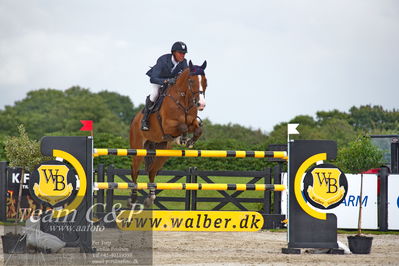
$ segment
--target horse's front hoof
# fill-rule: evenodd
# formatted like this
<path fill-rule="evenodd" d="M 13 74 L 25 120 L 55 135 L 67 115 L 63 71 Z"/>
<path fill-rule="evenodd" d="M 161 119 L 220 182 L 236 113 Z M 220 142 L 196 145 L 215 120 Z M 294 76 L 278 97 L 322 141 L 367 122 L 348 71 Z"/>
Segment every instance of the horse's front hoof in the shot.
<path fill-rule="evenodd" d="M 177 145 L 184 146 L 187 144 L 187 138 L 180 136 L 178 138 L 177 136 L 174 140 L 174 141 Z"/>
<path fill-rule="evenodd" d="M 194 141 L 191 139 L 187 141 L 186 147 L 191 149 L 192 148 L 194 147 L 195 141 Z"/>

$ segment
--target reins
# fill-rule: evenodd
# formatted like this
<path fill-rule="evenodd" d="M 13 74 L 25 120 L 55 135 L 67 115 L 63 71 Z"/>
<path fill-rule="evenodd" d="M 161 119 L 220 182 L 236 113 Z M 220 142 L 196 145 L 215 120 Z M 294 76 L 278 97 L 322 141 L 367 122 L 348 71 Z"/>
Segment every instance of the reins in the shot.
<path fill-rule="evenodd" d="M 169 87 L 167 90 L 167 94 L 164 95 L 167 96 L 171 98 L 180 109 L 184 112 L 185 116 L 185 121 L 186 125 L 188 123 L 187 118 L 188 114 L 191 109 L 197 105 L 195 97 L 196 93 L 201 94 L 201 92 L 200 91 L 196 92 L 193 92 L 192 86 L 193 80 L 190 78 L 188 78 L 188 89 L 190 92 L 192 101 L 188 100 L 189 104 L 191 102 L 187 107 L 184 105 L 177 99 L 172 95 L 169 92 L 169 90 L 173 87 Z M 185 97 L 187 92 L 181 91 L 177 88 L 176 88 L 178 93 L 181 97 Z"/>

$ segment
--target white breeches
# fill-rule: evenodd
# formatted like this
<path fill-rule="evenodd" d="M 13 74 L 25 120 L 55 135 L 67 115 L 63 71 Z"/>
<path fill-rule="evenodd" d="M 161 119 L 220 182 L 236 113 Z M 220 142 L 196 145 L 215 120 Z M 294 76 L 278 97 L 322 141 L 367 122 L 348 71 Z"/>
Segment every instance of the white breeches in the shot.
<path fill-rule="evenodd" d="M 151 83 L 152 89 L 152 91 L 150 95 L 150 100 L 153 102 L 157 99 L 159 94 L 159 90 L 161 86 L 161 85 Z"/>

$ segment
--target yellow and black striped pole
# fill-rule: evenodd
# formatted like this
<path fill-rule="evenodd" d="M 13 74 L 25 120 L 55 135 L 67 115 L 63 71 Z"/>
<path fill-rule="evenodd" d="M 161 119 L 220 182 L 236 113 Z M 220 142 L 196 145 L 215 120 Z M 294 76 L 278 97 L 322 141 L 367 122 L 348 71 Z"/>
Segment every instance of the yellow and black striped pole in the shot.
<path fill-rule="evenodd" d="M 250 157 L 257 158 L 278 158 L 287 160 L 287 152 L 283 151 L 243 151 L 221 150 L 164 150 L 158 149 L 154 150 L 140 149 L 115 149 L 99 148 L 95 148 L 93 155 L 96 156 L 112 155 L 121 156 L 144 156 L 167 157 L 225 157 L 246 158 Z"/>
<path fill-rule="evenodd" d="M 248 190 L 257 191 L 283 191 L 286 189 L 285 185 L 277 184 L 226 184 L 204 183 L 136 183 L 127 183 L 105 182 L 94 182 L 94 188 L 102 190 L 107 189 L 135 189 L 142 190 L 146 189 L 165 190 L 229 190 L 244 191 Z"/>

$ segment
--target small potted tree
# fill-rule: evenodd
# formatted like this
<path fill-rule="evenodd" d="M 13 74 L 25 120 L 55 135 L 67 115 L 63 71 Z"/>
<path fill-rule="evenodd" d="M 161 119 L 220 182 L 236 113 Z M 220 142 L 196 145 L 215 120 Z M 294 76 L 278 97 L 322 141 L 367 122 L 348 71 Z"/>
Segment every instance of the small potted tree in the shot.
<path fill-rule="evenodd" d="M 30 140 L 23 125 L 18 126 L 19 136 L 8 137 L 5 141 L 5 153 L 11 167 L 16 167 L 21 168 L 20 183 L 19 182 L 17 204 L 15 221 L 14 226 L 14 233 L 10 232 L 3 236 L 2 237 L 4 253 L 26 253 L 26 239 L 24 235 L 19 233 L 17 229 L 18 223 L 22 218 L 21 215 L 21 207 L 22 191 L 25 172 L 33 170 L 33 167 L 45 159 L 41 154 L 39 149 L 40 145 L 38 141 Z"/>
<path fill-rule="evenodd" d="M 349 247 L 352 253 L 357 254 L 369 254 L 372 246 L 372 237 L 369 237 L 362 234 L 362 212 L 363 190 L 363 172 L 364 172 L 372 168 L 380 167 L 383 157 L 383 152 L 373 145 L 369 137 L 359 136 L 356 140 L 352 142 L 346 147 L 340 150 L 338 157 L 337 162 L 346 173 L 355 174 L 360 174 L 361 178 L 359 202 L 358 223 L 358 233 L 354 236 L 348 236 Z"/>

